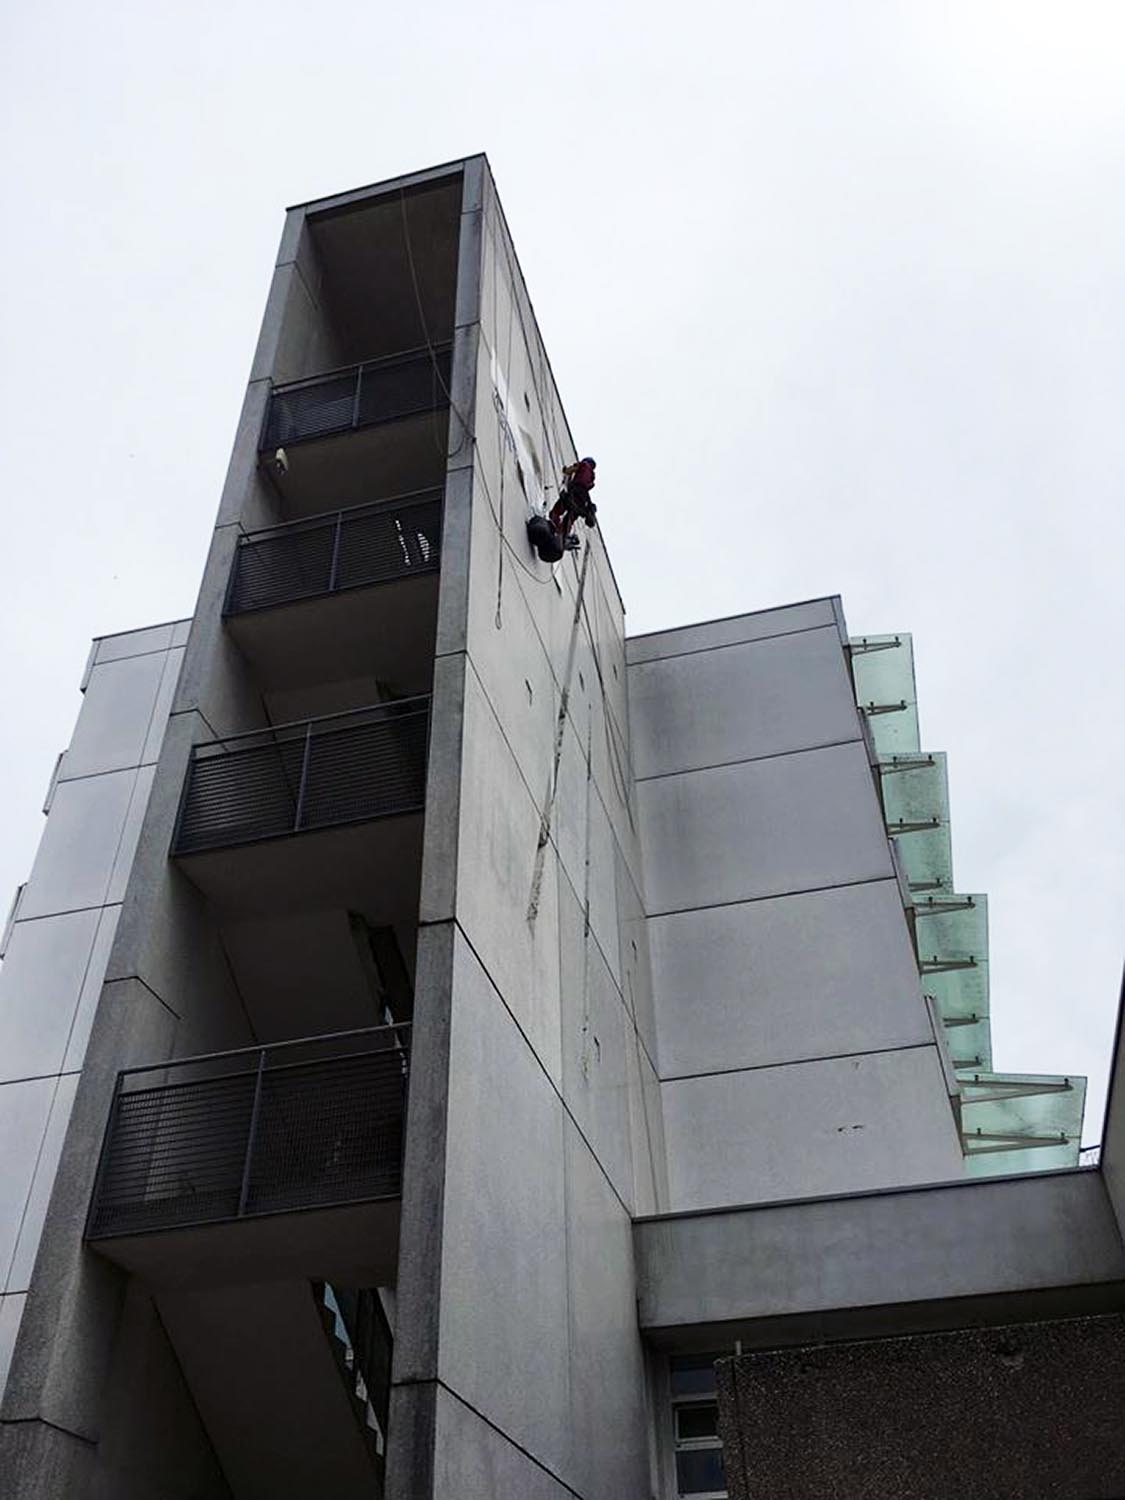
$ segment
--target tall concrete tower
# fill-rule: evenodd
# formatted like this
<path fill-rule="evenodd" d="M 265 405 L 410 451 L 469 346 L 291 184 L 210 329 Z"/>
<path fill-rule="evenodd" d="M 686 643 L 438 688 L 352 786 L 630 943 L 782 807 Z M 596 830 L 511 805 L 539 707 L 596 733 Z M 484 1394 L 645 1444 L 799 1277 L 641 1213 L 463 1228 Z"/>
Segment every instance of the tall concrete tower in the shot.
<path fill-rule="evenodd" d="M 849 641 L 839 599 L 819 599 L 626 640 L 623 605 L 599 529 L 553 569 L 535 558 L 524 531 L 577 455 L 486 160 L 479 156 L 289 210 L 194 618 L 95 642 L 77 729 L 53 780 L 44 844 L 10 920 L 0 990 L 1 1243 L 8 1247 L 0 1352 L 9 1367 L 0 1420 L 0 1492 L 23 1496 L 276 1500 L 289 1496 L 629 1500 L 723 1493 L 714 1357 L 808 1331 L 859 1307 L 1015 1293 L 1055 1272 L 976 1247 L 964 1284 L 905 1263 L 888 1269 L 801 1215 L 803 1205 L 969 1201 L 991 1221 L 997 1181 L 969 1182 L 967 1166 L 1075 1165 L 1083 1081 L 991 1072 L 983 900 L 953 886 L 943 762 L 919 748 L 908 637 Z M 1100 1174 L 1063 1173 L 1081 1213 L 1098 1216 L 1086 1282 L 1109 1285 L 1125 1261 Z"/>

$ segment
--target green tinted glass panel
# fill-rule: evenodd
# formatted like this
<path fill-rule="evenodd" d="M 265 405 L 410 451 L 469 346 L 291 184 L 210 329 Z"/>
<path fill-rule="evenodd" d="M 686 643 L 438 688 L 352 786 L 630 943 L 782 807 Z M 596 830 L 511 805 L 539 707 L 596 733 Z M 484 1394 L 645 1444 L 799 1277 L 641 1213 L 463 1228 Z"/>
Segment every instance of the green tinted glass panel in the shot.
<path fill-rule="evenodd" d="M 992 1045 L 990 1020 L 983 1016 L 979 1021 L 970 1024 L 945 1027 L 945 1037 L 954 1066 L 959 1072 L 991 1069 L 992 1063 Z"/>
<path fill-rule="evenodd" d="M 943 822 L 949 822 L 946 755 L 939 752 L 913 769 L 882 774 L 880 778 L 886 819 L 889 826 L 901 821 L 914 822 L 927 820 L 936 817 Z"/>
<path fill-rule="evenodd" d="M 903 708 L 894 711 L 867 715 L 876 752 L 881 756 L 907 752 L 914 753 L 918 751 L 920 736 L 916 705 L 908 704 Z"/>
<path fill-rule="evenodd" d="M 1078 1163 L 1079 1146 L 1076 1140 L 1058 1146 L 1038 1147 L 1022 1150 L 1013 1150 L 997 1153 L 968 1153 L 963 1160 L 966 1175 L 974 1178 L 1021 1174 L 1064 1168 L 1074 1168 Z"/>
<path fill-rule="evenodd" d="M 962 1135 L 968 1156 L 1028 1156 L 1031 1164 L 1023 1170 L 1036 1170 L 1048 1164 L 1043 1159 L 1049 1151 L 1053 1156 L 1065 1155 L 1070 1166 L 1077 1163 L 1084 1109 L 1086 1080 L 1080 1077 L 984 1073 L 962 1079 Z M 1006 1163 L 996 1165 L 995 1171 L 1019 1170 Z M 1027 1150 L 1018 1150 L 1021 1138 L 1028 1140 Z"/>
<path fill-rule="evenodd" d="M 924 893 L 915 894 L 915 922 L 919 955 L 941 954 L 947 952 L 969 953 L 987 958 L 988 950 L 988 916 L 987 897 L 981 894 L 967 896 L 944 892 L 929 897 Z M 972 900 L 973 906 L 957 908 L 957 904 Z"/>
<path fill-rule="evenodd" d="M 880 754 L 919 750 L 920 745 L 911 637 L 904 633 L 897 636 L 874 636 L 853 639 L 852 668 L 855 681 L 857 702 L 863 707 L 870 705 L 881 707 L 902 703 L 905 707 L 894 713 L 870 714 L 869 721 L 875 745 Z M 886 649 L 862 650 L 863 640 L 872 645 L 885 645 Z"/>
<path fill-rule="evenodd" d="M 923 971 L 921 978 L 923 991 L 933 996 L 943 1020 L 954 1018 L 987 1017 L 989 1013 L 989 966 L 987 960 L 982 961 L 975 955 L 947 953 L 941 957 L 954 961 L 976 960 L 974 967 L 934 972 Z M 929 960 L 929 955 L 922 949 L 922 958 Z"/>
<path fill-rule="evenodd" d="M 923 895 L 938 890 L 950 891 L 953 887 L 952 858 L 950 829 L 946 823 L 934 829 L 897 836 L 895 840 L 904 870 L 913 890 L 918 888 Z"/>

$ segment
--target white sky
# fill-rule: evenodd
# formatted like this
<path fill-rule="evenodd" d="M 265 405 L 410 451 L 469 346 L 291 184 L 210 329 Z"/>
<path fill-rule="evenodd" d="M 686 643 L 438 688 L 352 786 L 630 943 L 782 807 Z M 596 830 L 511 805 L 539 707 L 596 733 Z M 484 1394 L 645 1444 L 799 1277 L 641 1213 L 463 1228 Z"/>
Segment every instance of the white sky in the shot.
<path fill-rule="evenodd" d="M 1098 1140 L 1122 951 L 1122 499 L 1125 476 L 1125 4 L 785 0 L 781 3 L 423 4 L 120 0 L 105 6 L 42 0 L 6 9 L 0 39 L 4 232 L 0 248 L 2 504 L 0 539 L 0 909 L 31 866 L 48 774 L 80 704 L 77 687 L 91 636 L 191 613 L 286 205 L 480 150 L 488 151 L 578 443 L 598 456 L 600 512 L 635 632 L 840 591 L 852 632 L 914 631 L 925 746 L 949 751 L 958 885 L 991 895 L 994 1058 L 1002 1070 L 1089 1073 L 1086 1140 Z"/>

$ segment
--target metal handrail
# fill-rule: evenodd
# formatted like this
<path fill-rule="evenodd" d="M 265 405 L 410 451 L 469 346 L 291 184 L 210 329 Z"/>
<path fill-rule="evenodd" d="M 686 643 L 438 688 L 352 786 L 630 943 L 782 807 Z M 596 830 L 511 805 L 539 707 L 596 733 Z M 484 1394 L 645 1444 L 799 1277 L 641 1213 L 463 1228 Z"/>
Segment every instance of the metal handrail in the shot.
<path fill-rule="evenodd" d="M 192 756 L 210 749 L 224 748 L 232 743 L 270 736 L 288 731 L 307 730 L 314 726 L 351 718 L 357 719 L 365 715 L 378 715 L 380 710 L 386 710 L 385 717 L 406 717 L 411 713 L 424 711 L 413 705 L 429 705 L 430 694 L 418 694 L 412 696 L 311 718 L 285 722 L 218 738 L 208 741 L 200 741 L 192 746 Z"/>
<path fill-rule="evenodd" d="M 277 1051 L 288 1048 L 339 1041 L 352 1037 L 404 1031 L 410 1031 L 412 1022 L 397 1023 L 386 1023 L 373 1027 L 364 1027 L 300 1038 L 290 1039 L 180 1058 L 173 1059 L 146 1065 L 138 1065 L 118 1071 L 118 1077 L 176 1067 L 184 1067 L 246 1055 L 255 1054 L 264 1050 Z"/>
<path fill-rule="evenodd" d="M 258 528 L 252 531 L 240 531 L 237 545 L 242 546 L 259 539 L 291 533 L 333 523 L 340 516 L 345 517 L 395 508 L 409 509 L 442 497 L 443 490 L 441 485 L 422 488 L 348 507 L 331 509 L 274 526 Z"/>
<path fill-rule="evenodd" d="M 423 344 L 400 351 L 327 369 L 297 380 L 281 383 L 271 383 L 271 394 L 289 392 L 349 373 L 419 358 L 424 355 L 441 354 L 452 351 L 453 345 L 451 339 L 431 344 Z"/>

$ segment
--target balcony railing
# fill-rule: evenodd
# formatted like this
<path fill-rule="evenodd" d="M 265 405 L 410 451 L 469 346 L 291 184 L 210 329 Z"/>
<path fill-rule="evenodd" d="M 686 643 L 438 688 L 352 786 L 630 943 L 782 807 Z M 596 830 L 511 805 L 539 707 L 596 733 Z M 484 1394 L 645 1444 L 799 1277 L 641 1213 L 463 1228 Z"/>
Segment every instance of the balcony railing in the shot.
<path fill-rule="evenodd" d="M 330 514 L 240 536 L 224 613 L 234 615 L 434 571 L 439 567 L 442 508 L 440 491 L 430 490 L 392 502 L 351 508 Z"/>
<path fill-rule="evenodd" d="M 271 728 L 193 747 L 172 846 L 173 855 L 185 855 L 418 811 L 424 805 L 429 697 L 416 697 L 343 714 Z"/>
<path fill-rule="evenodd" d="M 407 1027 L 388 1026 L 129 1069 L 118 1075 L 87 1225 L 90 1240 L 314 1208 L 337 1207 L 400 1195 L 403 1125 L 408 1075 Z"/>
<path fill-rule="evenodd" d="M 272 388 L 260 445 L 266 451 L 448 407 L 452 346 L 446 342 L 432 349 L 424 347 Z"/>

